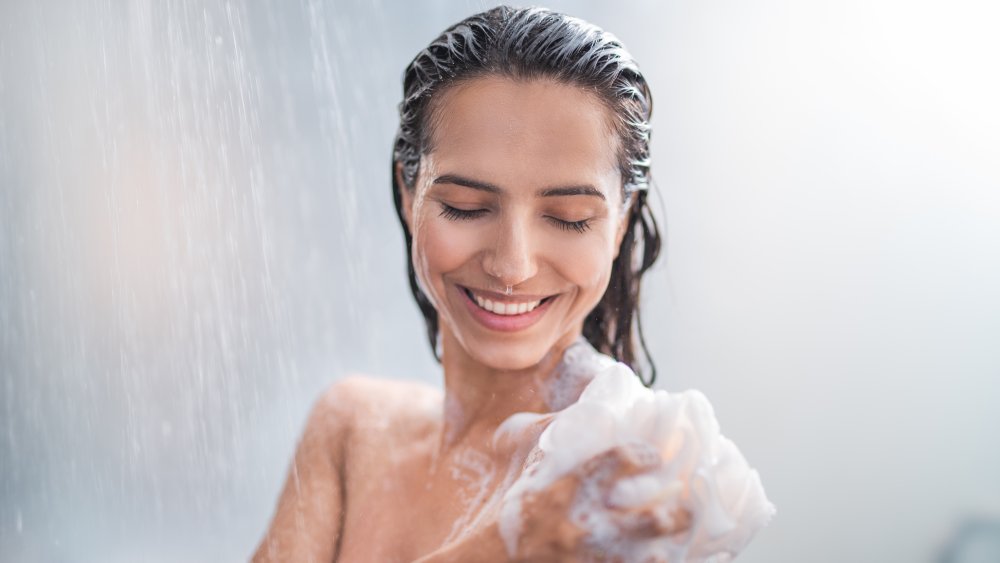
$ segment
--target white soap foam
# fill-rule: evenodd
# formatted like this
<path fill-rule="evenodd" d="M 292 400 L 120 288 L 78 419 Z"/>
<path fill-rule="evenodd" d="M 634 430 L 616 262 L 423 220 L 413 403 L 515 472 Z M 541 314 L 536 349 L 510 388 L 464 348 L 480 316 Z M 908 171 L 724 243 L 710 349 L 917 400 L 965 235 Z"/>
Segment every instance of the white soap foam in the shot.
<path fill-rule="evenodd" d="M 465 512 L 454 523 L 445 543 L 452 541 L 467 532 L 472 527 L 472 521 L 476 514 L 476 510 L 489 502 L 491 489 L 495 484 L 496 468 L 488 455 L 471 448 L 464 448 L 455 455 L 454 463 L 451 469 L 451 476 L 453 480 L 461 484 L 457 491 L 460 501 L 467 507 Z"/>
<path fill-rule="evenodd" d="M 580 398 L 553 415 L 518 413 L 507 420 L 497 431 L 495 441 L 515 439 L 533 425 L 551 421 L 539 437 L 537 448 L 525 455 L 521 471 L 506 490 L 498 507 L 500 531 L 510 556 L 515 555 L 521 531 L 521 507 L 524 494 L 544 489 L 560 477 L 579 470 L 586 461 L 617 446 L 639 446 L 660 456 L 664 463 L 654 470 L 618 480 L 609 487 L 601 475 L 590 475 L 582 481 L 570 513 L 570 520 L 587 532 L 588 543 L 608 557 L 616 557 L 627 562 L 667 557 L 670 561 L 717 563 L 728 561 L 744 549 L 757 531 L 768 523 L 776 509 L 767 499 L 758 476 L 732 442 L 722 436 L 710 402 L 698 391 L 671 393 L 646 388 L 626 365 L 599 353 L 582 338 L 567 351 L 555 382 L 589 380 Z M 675 514 L 688 513 L 690 525 L 684 533 L 641 540 L 623 538 L 623 519 L 613 507 L 641 507 L 653 509 L 668 525 Z M 552 396 L 552 403 L 569 402 L 559 391 Z"/>
<path fill-rule="evenodd" d="M 578 400 L 582 391 L 597 374 L 614 365 L 615 360 L 605 355 L 597 353 L 585 338 L 581 336 L 564 351 L 563 357 L 552 375 L 540 384 L 544 389 L 544 397 L 549 410 L 553 412 L 563 410 Z"/>

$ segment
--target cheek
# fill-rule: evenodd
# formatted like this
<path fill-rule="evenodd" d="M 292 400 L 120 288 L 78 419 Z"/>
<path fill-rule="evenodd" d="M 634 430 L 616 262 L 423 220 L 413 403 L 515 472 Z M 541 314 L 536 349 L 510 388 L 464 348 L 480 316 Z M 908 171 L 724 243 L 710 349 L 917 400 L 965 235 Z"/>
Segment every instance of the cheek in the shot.
<path fill-rule="evenodd" d="M 550 254 L 561 276 L 577 286 L 583 294 L 590 295 L 595 302 L 603 295 L 610 277 L 614 256 L 614 233 L 608 232 L 598 237 L 596 232 L 591 235 L 576 237 L 562 237 L 555 252 Z"/>
<path fill-rule="evenodd" d="M 462 233 L 455 225 L 442 218 L 434 216 L 425 216 L 419 223 L 414 235 L 414 265 L 424 284 L 430 284 L 433 289 L 441 285 L 440 276 L 456 270 L 475 256 L 476 248 L 475 239 L 466 232 Z"/>

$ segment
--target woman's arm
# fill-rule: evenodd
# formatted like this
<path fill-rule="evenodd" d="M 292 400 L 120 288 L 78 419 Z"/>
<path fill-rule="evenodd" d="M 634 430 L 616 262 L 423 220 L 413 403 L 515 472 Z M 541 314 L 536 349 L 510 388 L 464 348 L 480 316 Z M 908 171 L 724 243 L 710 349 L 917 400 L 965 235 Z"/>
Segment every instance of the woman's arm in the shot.
<path fill-rule="evenodd" d="M 466 563 L 474 561 L 481 563 L 503 562 L 511 560 L 507 557 L 505 548 L 496 523 L 491 523 L 459 541 L 451 543 L 413 562 L 414 563 Z"/>
<path fill-rule="evenodd" d="M 641 455 L 633 447 L 620 446 L 599 454 L 582 465 L 578 471 L 560 477 L 543 489 L 525 494 L 521 499 L 519 532 L 516 543 L 516 554 L 509 555 L 499 530 L 498 522 L 494 520 L 474 532 L 419 559 L 415 563 L 505 562 L 534 563 L 561 561 L 609 561 L 605 546 L 590 544 L 586 531 L 571 522 L 569 514 L 582 481 L 595 479 L 604 482 L 604 489 L 619 478 L 638 474 L 658 467 L 662 462 L 658 456 L 654 460 Z M 621 541 L 642 540 L 668 536 L 686 531 L 691 523 L 686 513 L 674 514 L 669 522 L 663 521 L 656 512 L 647 508 L 623 509 L 603 507 L 621 517 Z"/>
<path fill-rule="evenodd" d="M 348 377 L 335 382 L 313 407 L 298 445 L 271 525 L 253 557 L 253 563 L 280 561 L 332 561 L 336 559 L 343 524 L 344 504 L 344 466 L 346 447 L 359 385 L 356 377 Z"/>

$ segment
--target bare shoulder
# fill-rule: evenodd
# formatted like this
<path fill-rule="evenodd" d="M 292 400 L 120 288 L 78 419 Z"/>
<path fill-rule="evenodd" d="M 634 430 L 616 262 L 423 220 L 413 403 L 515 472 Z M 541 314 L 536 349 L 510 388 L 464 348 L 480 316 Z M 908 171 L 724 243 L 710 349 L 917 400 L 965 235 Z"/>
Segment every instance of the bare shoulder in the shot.
<path fill-rule="evenodd" d="M 345 500 L 355 489 L 348 476 L 351 467 L 378 457 L 385 444 L 410 439 L 417 432 L 425 431 L 433 424 L 435 403 L 439 404 L 440 392 L 432 387 L 413 382 L 388 380 L 360 375 L 351 375 L 339 379 L 328 387 L 314 403 L 295 453 L 270 527 L 253 557 L 254 562 L 277 561 L 327 561 L 336 559 L 347 513 Z"/>
<path fill-rule="evenodd" d="M 401 418 L 411 423 L 414 418 L 424 418 L 439 413 L 443 394 L 441 390 L 420 382 L 385 378 L 356 373 L 342 377 L 330 385 L 316 401 L 310 419 L 310 426 L 318 426 L 326 431 L 342 434 L 344 430 L 362 428 L 374 423 L 383 425 Z"/>
<path fill-rule="evenodd" d="M 387 403 L 408 402 L 440 399 L 442 395 L 441 390 L 420 382 L 407 380 L 391 379 L 356 373 L 352 373 L 339 379 L 330 385 L 317 401 L 317 408 L 346 414 L 348 411 L 363 410 L 375 407 L 384 407 Z"/>

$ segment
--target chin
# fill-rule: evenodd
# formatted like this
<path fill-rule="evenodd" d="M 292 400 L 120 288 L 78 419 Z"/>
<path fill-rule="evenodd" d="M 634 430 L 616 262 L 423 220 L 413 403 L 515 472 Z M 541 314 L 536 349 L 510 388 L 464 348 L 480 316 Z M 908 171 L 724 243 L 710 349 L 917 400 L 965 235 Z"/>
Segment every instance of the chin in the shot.
<path fill-rule="evenodd" d="M 484 341 L 479 339 L 471 339 L 467 350 L 470 355 L 482 364 L 498 370 L 512 371 L 530 368 L 540 363 L 548 352 L 551 347 L 542 345 L 542 339 L 534 338 L 526 341 L 508 340 L 498 338 Z"/>

